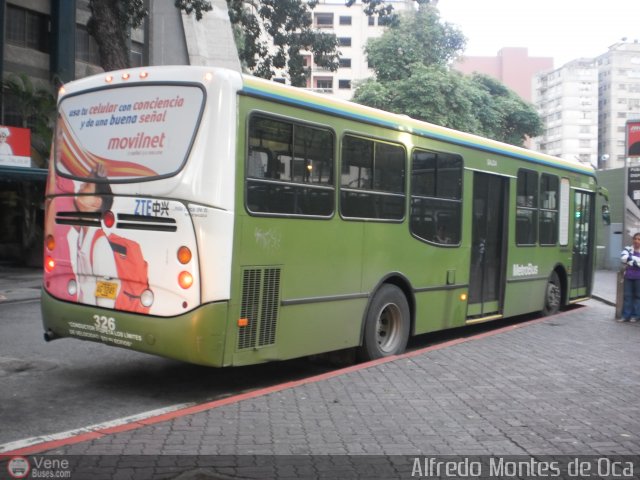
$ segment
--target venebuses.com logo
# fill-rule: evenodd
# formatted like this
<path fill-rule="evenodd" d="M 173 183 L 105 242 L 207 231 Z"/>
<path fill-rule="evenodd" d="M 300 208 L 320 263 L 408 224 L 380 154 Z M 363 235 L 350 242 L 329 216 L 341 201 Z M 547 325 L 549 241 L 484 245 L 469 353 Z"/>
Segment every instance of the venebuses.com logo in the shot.
<path fill-rule="evenodd" d="M 45 456 L 35 456 L 30 459 L 23 456 L 14 456 L 7 462 L 7 470 L 10 476 L 15 479 L 34 478 L 59 478 L 66 479 L 71 478 L 70 462 L 66 459 L 53 458 Z"/>
<path fill-rule="evenodd" d="M 7 469 L 12 478 L 20 479 L 25 478 L 29 475 L 31 468 L 30 464 L 27 458 L 20 456 L 12 457 L 7 464 Z"/>

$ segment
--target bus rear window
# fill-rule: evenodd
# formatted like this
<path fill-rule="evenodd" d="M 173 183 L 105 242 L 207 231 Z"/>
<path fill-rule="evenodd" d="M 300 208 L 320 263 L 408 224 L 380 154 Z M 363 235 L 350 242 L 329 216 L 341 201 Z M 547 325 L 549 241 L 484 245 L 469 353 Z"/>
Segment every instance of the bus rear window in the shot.
<path fill-rule="evenodd" d="M 197 85 L 152 85 L 106 88 L 64 98 L 60 104 L 56 130 L 55 151 L 57 173 L 76 178 L 104 176 L 111 182 L 138 181 L 170 176 L 180 171 L 187 158 L 201 118 L 205 95 L 203 90 Z"/>

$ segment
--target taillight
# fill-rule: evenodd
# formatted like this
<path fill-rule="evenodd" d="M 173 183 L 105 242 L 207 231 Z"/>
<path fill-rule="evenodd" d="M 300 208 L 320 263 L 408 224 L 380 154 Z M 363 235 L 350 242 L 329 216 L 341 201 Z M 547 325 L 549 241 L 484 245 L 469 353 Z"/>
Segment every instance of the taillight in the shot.
<path fill-rule="evenodd" d="M 178 278 L 178 282 L 181 288 L 186 289 L 190 288 L 192 286 L 193 282 L 193 277 L 190 273 L 186 271 L 182 271 L 179 275 Z"/>
<path fill-rule="evenodd" d="M 47 256 L 45 260 L 44 265 L 45 270 L 49 273 L 53 271 L 55 267 L 55 261 L 53 257 L 49 256 Z"/>
<path fill-rule="evenodd" d="M 189 248 L 185 246 L 181 246 L 178 250 L 177 255 L 178 261 L 182 264 L 184 265 L 190 262 L 192 258 L 192 254 Z"/>
<path fill-rule="evenodd" d="M 115 222 L 115 216 L 113 212 L 109 210 L 103 213 L 103 221 L 104 225 L 108 228 L 112 228 L 114 226 Z"/>
<path fill-rule="evenodd" d="M 53 251 L 55 248 L 55 239 L 52 235 L 48 235 L 45 242 L 45 246 L 48 251 Z"/>

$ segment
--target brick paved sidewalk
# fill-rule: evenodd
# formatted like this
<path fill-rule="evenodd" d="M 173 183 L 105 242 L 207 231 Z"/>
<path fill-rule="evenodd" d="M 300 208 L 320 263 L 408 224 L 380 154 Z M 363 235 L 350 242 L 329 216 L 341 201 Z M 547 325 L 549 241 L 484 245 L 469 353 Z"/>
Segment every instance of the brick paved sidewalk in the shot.
<path fill-rule="evenodd" d="M 288 465 L 315 457 L 274 457 L 261 469 L 261 455 L 603 455 L 637 455 L 640 451 L 640 324 L 617 323 L 612 320 L 612 307 L 591 300 L 582 308 L 474 340 L 397 359 L 315 382 L 264 394 L 196 413 L 86 441 L 45 452 L 54 455 L 113 455 L 110 467 L 99 471 L 107 477 L 123 470 L 136 472 L 132 455 L 255 455 L 259 457 L 204 457 L 176 464 L 176 457 L 161 457 L 172 466 L 163 478 L 203 478 L 297 478 L 301 471 L 274 472 L 273 462 L 278 459 Z M 331 459 L 331 474 L 345 470 L 340 478 L 354 478 L 345 473 L 354 468 L 348 460 L 368 457 L 319 457 L 323 466 Z M 316 472 L 305 478 L 339 478 Z M 208 458 L 224 462 L 206 468 Z M 159 473 L 147 464 L 140 471 Z"/>

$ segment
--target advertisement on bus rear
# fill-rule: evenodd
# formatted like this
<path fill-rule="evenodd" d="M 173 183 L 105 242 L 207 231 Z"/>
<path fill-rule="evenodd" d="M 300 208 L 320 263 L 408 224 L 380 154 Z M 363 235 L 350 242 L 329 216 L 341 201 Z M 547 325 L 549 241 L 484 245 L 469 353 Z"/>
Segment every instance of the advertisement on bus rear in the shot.
<path fill-rule="evenodd" d="M 145 180 L 172 175 L 179 171 L 185 161 L 191 147 L 203 109 L 204 93 L 200 87 L 185 85 L 146 85 L 142 88 L 133 86 L 97 90 L 84 94 L 65 97 L 60 104 L 57 124 L 55 148 L 56 166 L 58 173 L 79 179 L 105 175 L 110 181 Z"/>

